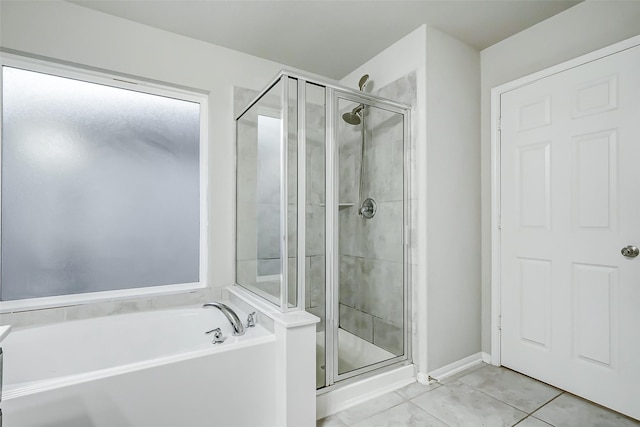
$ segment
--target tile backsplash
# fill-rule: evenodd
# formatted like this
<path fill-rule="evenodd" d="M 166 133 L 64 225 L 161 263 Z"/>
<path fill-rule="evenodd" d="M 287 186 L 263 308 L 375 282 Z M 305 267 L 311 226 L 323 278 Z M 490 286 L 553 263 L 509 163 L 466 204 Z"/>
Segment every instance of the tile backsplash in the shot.
<path fill-rule="evenodd" d="M 220 300 L 223 296 L 223 289 L 216 289 L 207 288 L 195 291 L 135 299 L 102 301 L 85 304 L 80 304 L 54 308 L 42 309 L 0 314 L 0 325 L 11 325 L 15 327 L 25 327 L 74 320 L 136 312 L 157 310 L 175 307 L 202 303 L 214 300 Z"/>

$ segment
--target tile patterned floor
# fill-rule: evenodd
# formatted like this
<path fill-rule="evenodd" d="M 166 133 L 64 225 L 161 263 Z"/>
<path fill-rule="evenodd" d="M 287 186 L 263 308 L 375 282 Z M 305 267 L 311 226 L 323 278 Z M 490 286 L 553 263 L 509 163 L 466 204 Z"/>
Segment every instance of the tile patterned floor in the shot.
<path fill-rule="evenodd" d="M 481 364 L 429 386 L 414 383 L 403 388 L 368 401 L 318 421 L 317 427 L 490 427 L 595 427 L 640 427 L 640 422 L 631 419 L 574 396 L 568 393 L 507 369 Z"/>

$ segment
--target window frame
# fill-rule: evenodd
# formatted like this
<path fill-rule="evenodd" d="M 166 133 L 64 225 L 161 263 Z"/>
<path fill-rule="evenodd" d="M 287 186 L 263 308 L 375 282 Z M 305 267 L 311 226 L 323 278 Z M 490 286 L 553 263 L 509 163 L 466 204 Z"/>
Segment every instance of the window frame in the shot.
<path fill-rule="evenodd" d="M 198 103 L 200 107 L 199 176 L 199 280 L 195 282 L 152 286 L 75 294 L 70 294 L 4 301 L 0 301 L 0 314 L 86 304 L 98 302 L 133 299 L 144 297 L 149 298 L 159 296 L 197 291 L 208 287 L 208 150 L 209 139 L 208 134 L 209 121 L 208 92 L 195 89 L 178 87 L 164 82 L 149 81 L 142 78 L 89 68 L 74 64 L 59 63 L 54 60 L 34 58 L 0 51 L 0 67 L 6 66 L 66 78 L 128 90 Z M 2 127 L 3 107 L 3 73 L 0 71 L 0 243 L 2 230 L 2 157 L 3 131 Z M 0 274 L 0 291 L 2 287 L 2 278 Z M 0 244 L 0 254 L 2 249 Z"/>

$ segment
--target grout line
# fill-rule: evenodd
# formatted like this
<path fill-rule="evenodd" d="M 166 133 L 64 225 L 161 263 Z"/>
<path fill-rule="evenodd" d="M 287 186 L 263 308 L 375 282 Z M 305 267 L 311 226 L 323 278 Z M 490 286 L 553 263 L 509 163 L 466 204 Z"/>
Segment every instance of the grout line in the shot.
<path fill-rule="evenodd" d="M 638 423 L 638 420 L 619 412 L 615 410 L 604 406 L 595 402 L 589 400 L 580 396 L 573 394 L 567 390 L 563 392 L 573 398 L 579 399 L 581 401 L 586 404 L 616 415 L 622 417 L 622 418 L 631 420 L 634 423 Z"/>
<path fill-rule="evenodd" d="M 478 392 L 479 392 L 492 399 L 499 402 L 511 407 L 519 412 L 520 412 L 526 415 L 511 427 L 514 427 L 521 423 L 528 418 L 535 412 L 558 397 L 566 392 L 563 391 L 559 394 L 543 404 L 530 413 L 527 412 L 513 405 L 496 398 L 496 397 L 490 395 L 482 390 L 464 383 L 460 382 L 459 379 L 453 382 L 459 382 L 464 385 L 469 387 Z M 545 421 L 540 419 L 540 420 L 546 424 L 550 424 Z M 537 419 L 539 418 L 533 417 Z"/>
<path fill-rule="evenodd" d="M 459 382 L 464 385 L 473 389 L 473 390 L 483 394 L 488 397 L 501 403 L 511 407 L 522 413 L 526 414 L 527 416 L 530 414 L 525 411 L 509 403 L 503 401 L 491 395 L 486 392 L 475 387 L 462 382 L 458 380 L 454 381 L 455 382 Z M 518 423 L 522 421 L 521 419 Z"/>
<path fill-rule="evenodd" d="M 441 422 L 445 425 L 451 427 L 451 425 L 434 414 L 418 405 L 416 403 L 409 401 L 410 402 L 415 406 L 418 408 L 431 416 Z"/>
<path fill-rule="evenodd" d="M 495 397 L 490 395 L 483 391 L 475 388 L 476 387 L 469 386 L 471 387 L 475 390 L 483 394 L 484 394 L 490 398 L 508 406 L 511 407 L 521 413 L 525 414 L 524 420 L 526 418 L 530 415 L 526 411 L 511 404 L 503 401 Z M 522 421 L 521 419 L 519 422 Z"/>
<path fill-rule="evenodd" d="M 347 425 L 351 426 L 353 425 L 369 419 L 380 414 L 385 412 L 402 404 L 406 402 L 407 401 L 403 401 L 390 407 L 370 415 L 364 418 L 359 419 L 352 424 Z M 338 417 L 342 422 L 346 425 L 346 424 L 343 420 Z M 394 393 L 396 392 L 391 392 Z"/>
<path fill-rule="evenodd" d="M 555 426 L 545 421 L 535 417 L 531 415 L 528 415 L 528 416 L 519 421 L 511 427 L 515 427 L 517 426 L 526 420 L 530 418 L 532 418 L 543 423 L 544 424 L 548 425 L 550 427 L 555 427 Z"/>
<path fill-rule="evenodd" d="M 536 382 L 541 384 L 546 385 L 560 391 L 560 393 L 544 403 L 540 406 L 535 409 L 531 412 L 528 412 L 509 403 L 501 400 L 493 396 L 482 390 L 475 387 L 459 381 L 462 377 L 458 378 L 455 382 L 460 382 L 465 385 L 472 388 L 477 391 L 491 398 L 507 405 L 528 415 L 522 419 L 526 419 L 530 415 L 537 411 L 566 392 L 566 391 L 550 385 L 534 378 L 528 376 L 512 370 L 508 368 L 502 368 L 506 369 L 512 372 L 530 379 Z M 519 423 L 523 420 L 521 420 L 517 423 Z"/>
<path fill-rule="evenodd" d="M 397 394 L 397 389 L 391 392 L 401 397 L 402 401 L 397 404 L 385 409 L 381 411 L 366 417 L 358 420 L 353 424 L 349 424 L 347 427 L 354 425 L 388 411 L 400 405 L 404 404 L 408 402 L 433 417 L 440 421 L 445 425 L 450 426 L 450 425 L 425 409 L 421 407 L 411 400 L 423 396 L 428 393 L 439 388 L 445 386 L 441 384 L 441 385 L 432 389 L 422 393 L 410 399 L 406 398 L 398 393 Z M 338 414 L 334 414 L 338 419 L 346 425 L 342 419 L 336 416 Z"/>
<path fill-rule="evenodd" d="M 402 395 L 399 393 L 398 392 L 399 389 L 393 391 L 406 401 L 412 401 L 412 400 L 425 395 L 426 394 L 437 389 L 438 389 L 443 386 L 442 384 L 438 383 L 439 385 L 428 390 L 422 392 L 417 395 L 410 398 L 407 398 Z"/>
<path fill-rule="evenodd" d="M 528 414 L 528 415 L 532 415 L 533 414 L 548 404 L 562 395 L 566 393 L 566 391 L 562 390 L 561 389 L 561 393 L 560 393 L 537 408 Z"/>

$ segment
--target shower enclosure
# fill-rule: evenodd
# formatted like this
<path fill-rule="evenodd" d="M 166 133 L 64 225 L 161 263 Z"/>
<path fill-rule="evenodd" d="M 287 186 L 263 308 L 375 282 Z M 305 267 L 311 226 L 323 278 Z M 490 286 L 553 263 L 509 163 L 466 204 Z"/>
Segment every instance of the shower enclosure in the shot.
<path fill-rule="evenodd" d="M 409 308 L 407 234 L 409 227 L 408 173 L 409 107 L 359 91 L 341 87 L 283 71 L 237 118 L 236 186 L 236 283 L 271 303 L 281 311 L 306 310 L 321 318 L 317 331 L 317 389 L 327 388 L 340 381 L 381 368 L 409 362 Z"/>

